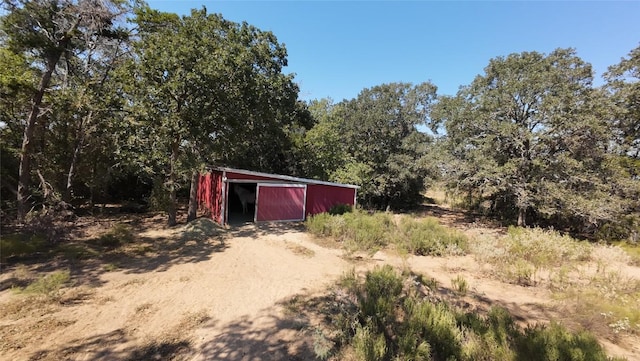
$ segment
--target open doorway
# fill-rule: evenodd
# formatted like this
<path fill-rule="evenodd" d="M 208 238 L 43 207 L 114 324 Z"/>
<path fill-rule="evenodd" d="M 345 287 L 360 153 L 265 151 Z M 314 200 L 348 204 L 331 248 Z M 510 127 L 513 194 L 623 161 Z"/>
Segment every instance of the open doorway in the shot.
<path fill-rule="evenodd" d="M 255 212 L 256 194 L 257 183 L 235 182 L 229 182 L 229 189 L 227 195 L 227 223 L 230 225 L 237 225 L 254 221 Z"/>

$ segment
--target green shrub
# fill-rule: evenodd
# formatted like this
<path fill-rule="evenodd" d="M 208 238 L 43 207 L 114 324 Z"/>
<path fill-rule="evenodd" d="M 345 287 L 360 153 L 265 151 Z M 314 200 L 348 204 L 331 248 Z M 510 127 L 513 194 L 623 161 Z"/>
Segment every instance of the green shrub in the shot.
<path fill-rule="evenodd" d="M 468 283 L 464 277 L 460 275 L 457 276 L 457 277 L 451 280 L 451 283 L 454 290 L 458 295 L 462 295 L 463 296 L 467 294 L 468 290 Z"/>
<path fill-rule="evenodd" d="M 399 225 L 395 223 L 392 214 L 379 212 L 371 214 L 362 211 L 354 210 L 353 212 L 340 215 L 332 215 L 324 213 L 309 217 L 306 223 L 307 230 L 317 236 L 334 238 L 337 242 L 342 242 L 345 249 L 350 252 L 363 251 L 372 254 L 390 244 L 397 244 L 399 248 L 407 250 L 410 254 L 423 255 L 456 255 L 465 254 L 468 250 L 468 239 L 463 233 L 440 225 L 435 218 L 428 218 L 420 221 L 409 217 L 400 217 Z"/>
<path fill-rule="evenodd" d="M 373 331 L 369 327 L 363 326 L 358 326 L 353 341 L 353 345 L 356 356 L 358 360 L 367 361 L 371 361 L 386 360 L 387 347 L 384 335 Z"/>
<path fill-rule="evenodd" d="M 576 333 L 572 333 L 557 323 L 553 323 L 549 326 L 541 325 L 530 326 L 526 328 L 524 332 L 517 337 L 516 342 L 516 347 L 518 351 L 519 360 L 556 360 L 579 361 L 591 361 L 608 360 L 606 353 L 595 337 L 587 331 L 580 331 Z"/>
<path fill-rule="evenodd" d="M 30 235 L 19 233 L 4 235 L 0 239 L 0 259 L 3 263 L 7 258 L 14 257 L 23 257 L 46 251 L 48 246 L 48 244 L 45 236 L 38 234 Z"/>
<path fill-rule="evenodd" d="M 464 313 L 442 301 L 435 301 L 422 294 L 411 292 L 410 288 L 415 276 L 408 274 L 409 280 L 405 280 L 390 266 L 377 267 L 366 274 L 364 281 L 352 272 L 346 275 L 347 282 L 343 281 L 347 294 L 328 304 L 344 304 L 345 300 L 357 298 L 357 310 L 347 310 L 345 306 L 337 307 L 330 324 L 339 328 L 335 334 L 340 336 L 337 348 L 350 348 L 358 360 L 502 360 L 506 361 L 535 360 L 581 361 L 585 360 L 604 361 L 608 359 L 603 349 L 592 334 L 585 331 L 573 333 L 558 324 L 547 326 L 536 325 L 523 329 L 518 326 L 506 308 L 492 307 L 487 314 Z M 346 317 L 349 321 L 345 323 L 345 313 L 352 316 Z"/>
<path fill-rule="evenodd" d="M 454 255 L 460 255 L 465 254 L 468 250 L 468 241 L 466 236 L 460 232 L 440 225 L 437 219 L 429 217 L 421 220 L 417 220 L 409 217 L 402 217 L 399 224 L 399 231 L 402 236 L 399 242 L 409 253 L 417 255 L 431 255 L 435 256 Z"/>
<path fill-rule="evenodd" d="M 375 213 L 371 215 L 361 212 L 347 213 L 341 216 L 335 216 L 335 218 L 340 218 L 344 219 L 344 223 L 339 223 L 340 227 L 336 227 L 340 232 L 345 247 L 349 252 L 362 251 L 372 254 L 389 244 L 394 224 L 391 216 L 386 213 Z"/>
<path fill-rule="evenodd" d="M 324 360 L 328 358 L 331 354 L 333 347 L 333 342 L 327 338 L 325 334 L 320 329 L 316 329 L 314 336 L 314 352 L 317 358 Z"/>
<path fill-rule="evenodd" d="M 457 326 L 456 313 L 444 303 L 433 303 L 429 301 L 424 301 L 413 298 L 409 298 L 404 302 L 404 307 L 406 314 L 406 322 L 409 330 L 411 330 L 428 342 L 433 353 L 440 359 L 456 358 L 460 360 L 462 353 L 462 347 L 463 335 L 462 330 Z"/>
<path fill-rule="evenodd" d="M 345 204 L 338 204 L 331 207 L 328 212 L 331 215 L 341 215 L 343 214 L 352 212 L 353 208 L 351 205 Z"/>
<path fill-rule="evenodd" d="M 113 248 L 118 247 L 124 244 L 131 243 L 134 241 L 134 236 L 133 232 L 130 227 L 124 224 L 116 224 L 106 233 L 100 236 L 97 241 L 99 245 Z"/>
<path fill-rule="evenodd" d="M 402 291 L 403 287 L 402 280 L 391 266 L 387 265 L 381 267 L 377 267 L 372 271 L 367 273 L 365 282 L 358 295 L 358 299 L 362 314 L 366 318 L 371 318 L 383 325 L 394 316 L 394 311 L 395 303 Z"/>
<path fill-rule="evenodd" d="M 50 274 L 44 276 L 38 279 L 31 283 L 22 290 L 23 293 L 40 295 L 52 297 L 57 295 L 59 291 L 70 279 L 70 272 L 67 270 L 63 271 L 57 271 Z"/>
<path fill-rule="evenodd" d="M 322 236 L 326 237 L 331 235 L 332 230 L 331 225 L 332 216 L 327 213 L 321 213 L 308 217 L 305 223 L 306 229 L 311 233 L 317 236 Z"/>
<path fill-rule="evenodd" d="M 539 281 L 538 277 L 541 270 L 550 270 L 575 264 L 589 260 L 592 254 L 593 246 L 585 242 L 578 241 L 566 235 L 562 235 L 556 231 L 537 228 L 526 228 L 510 227 L 506 236 L 499 239 L 491 238 L 484 238 L 474 244 L 473 253 L 478 261 L 492 264 L 495 268 L 495 272 L 506 281 L 520 284 L 529 285 Z"/>

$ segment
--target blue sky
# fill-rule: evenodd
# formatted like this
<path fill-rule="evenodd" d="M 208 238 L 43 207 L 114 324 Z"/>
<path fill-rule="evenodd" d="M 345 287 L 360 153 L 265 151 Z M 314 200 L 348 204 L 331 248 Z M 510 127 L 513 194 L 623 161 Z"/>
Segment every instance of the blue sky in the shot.
<path fill-rule="evenodd" d="M 481 74 L 491 58 L 527 51 L 548 53 L 557 48 L 575 48 L 579 57 L 594 66 L 596 86 L 602 84 L 601 76 L 608 66 L 616 64 L 632 50 L 640 45 L 640 1 L 615 2 L 577 1 L 556 2 L 548 1 L 483 1 L 463 2 L 409 1 L 405 2 L 389 1 L 192 1 L 148 0 L 148 4 L 154 9 L 188 15 L 190 9 L 205 6 L 210 13 L 220 13 L 227 19 L 238 22 L 245 21 L 263 30 L 272 31 L 288 51 L 288 66 L 284 72 L 296 74 L 295 80 L 301 87 L 300 98 L 306 100 L 330 97 L 337 101 L 355 98 L 362 89 L 385 83 L 401 81 L 415 83 L 430 81 L 438 87 L 438 94 L 454 95 L 461 85 L 469 85 L 477 74 Z"/>

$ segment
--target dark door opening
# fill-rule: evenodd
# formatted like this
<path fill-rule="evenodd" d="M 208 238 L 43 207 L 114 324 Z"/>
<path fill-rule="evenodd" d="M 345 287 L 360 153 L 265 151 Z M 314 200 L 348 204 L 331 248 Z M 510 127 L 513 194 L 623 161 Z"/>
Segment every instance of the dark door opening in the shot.
<path fill-rule="evenodd" d="M 240 224 L 254 221 L 255 217 L 256 189 L 258 184 L 252 183 L 229 182 L 229 187 L 227 195 L 227 223 L 231 225 L 236 224 Z"/>

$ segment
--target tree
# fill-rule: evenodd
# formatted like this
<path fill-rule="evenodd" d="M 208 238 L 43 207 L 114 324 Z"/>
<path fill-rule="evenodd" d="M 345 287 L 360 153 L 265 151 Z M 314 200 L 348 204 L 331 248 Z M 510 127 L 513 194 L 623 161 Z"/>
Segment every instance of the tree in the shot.
<path fill-rule="evenodd" d="M 205 8 L 191 11 L 190 15 L 182 17 L 141 7 L 136 16 L 140 39 L 135 45 L 135 58 L 130 61 L 129 72 L 132 76 L 132 83 L 123 91 L 130 100 L 131 116 L 128 137 L 137 144 L 138 161 L 155 173 L 164 174 L 164 185 L 168 195 L 168 225 L 176 224 L 176 193 L 181 184 L 192 176 L 192 171 L 199 164 L 234 157 L 224 153 L 228 148 L 238 152 L 249 150 L 261 161 L 272 162 L 267 153 L 255 153 L 255 149 L 266 150 L 266 142 L 273 148 L 272 130 L 281 130 L 291 116 L 290 111 L 296 107 L 297 89 L 290 76 L 282 75 L 281 70 L 286 64 L 286 51 L 271 32 L 264 32 L 246 23 L 238 24 L 227 20 L 216 14 L 208 14 Z M 277 145 L 282 139 L 274 139 Z"/>
<path fill-rule="evenodd" d="M 342 139 L 339 128 L 339 120 L 335 116 L 335 110 L 336 106 L 331 99 L 311 100 L 308 105 L 310 116 L 314 123 L 313 127 L 300 136 L 295 149 L 299 152 L 298 158 L 298 162 L 300 169 L 300 173 L 308 177 L 323 180 L 333 179 L 334 172 L 344 166 L 348 158 L 345 144 Z"/>
<path fill-rule="evenodd" d="M 528 217 L 548 220 L 557 224 L 575 224 L 580 231 L 591 230 L 605 222 L 612 221 L 624 208 L 624 200 L 620 199 L 613 201 L 607 198 L 615 194 L 617 171 L 611 167 L 608 150 L 611 140 L 609 129 L 604 119 L 606 101 L 601 93 L 592 88 L 592 67 L 577 57 L 573 49 L 558 49 L 547 55 L 536 52 L 526 52 L 491 59 L 483 75 L 479 75 L 470 86 L 462 88 L 455 97 L 444 97 L 439 101 L 431 115 L 434 129 L 444 123 L 449 151 L 460 167 L 452 170 L 450 175 L 456 186 L 469 190 L 477 189 L 482 198 L 492 200 L 492 209 L 508 219 L 517 218 L 517 225 L 526 225 Z"/>
<path fill-rule="evenodd" d="M 635 231 L 636 237 L 640 230 L 640 96 L 640 46 L 631 51 L 627 58 L 621 59 L 620 63 L 610 66 L 604 77 L 607 82 L 604 87 L 610 96 L 613 104 L 611 118 L 611 122 L 614 133 L 616 147 L 614 151 L 619 155 L 618 160 L 626 174 L 625 198 L 635 200 L 626 218 L 627 228 L 626 233 Z"/>
<path fill-rule="evenodd" d="M 631 157 L 635 159 L 640 159 L 640 46 L 629 52 L 628 58 L 623 58 L 619 64 L 610 66 L 604 76 L 607 81 L 606 88 L 610 91 L 615 104 L 614 115 L 614 125 L 618 142 L 621 147 L 620 153 Z"/>
<path fill-rule="evenodd" d="M 417 127 L 426 124 L 428 112 L 436 93 L 436 87 L 427 82 L 415 86 L 407 83 L 398 83 L 386 84 L 363 90 L 356 99 L 338 104 L 335 116 L 339 120 L 338 131 L 348 156 L 343 165 L 333 173 L 333 181 L 354 182 L 363 186 L 359 193 L 362 200 L 367 205 L 379 208 L 402 208 L 420 203 L 426 172 L 422 159 L 426 154 L 426 146 L 430 141 L 430 136 L 419 131 Z"/>
<path fill-rule="evenodd" d="M 15 207 L 11 199 L 15 200 L 17 195 L 17 179 L 19 164 L 19 155 L 23 128 L 21 122 L 28 112 L 29 96 L 33 91 L 32 87 L 34 82 L 35 72 L 30 66 L 23 54 L 17 54 L 6 48 L 1 46 L 0 51 L 0 91 L 0 197 L 2 201 L 2 210 Z"/>
<path fill-rule="evenodd" d="M 117 33 L 114 25 L 117 18 L 126 12 L 126 3 L 122 1 L 58 0 L 8 0 L 3 2 L 8 14 L 2 19 L 2 29 L 7 37 L 6 43 L 11 52 L 28 54 L 35 62 L 34 68 L 40 69 L 39 80 L 32 93 L 30 108 L 26 117 L 20 156 L 17 197 L 18 219 L 23 221 L 26 211 L 27 200 L 29 196 L 29 184 L 31 173 L 32 147 L 34 132 L 43 112 L 42 106 L 45 93 L 51 84 L 53 74 L 62 59 L 70 60 L 76 52 L 92 45 L 85 41 L 100 37 L 110 37 Z"/>

